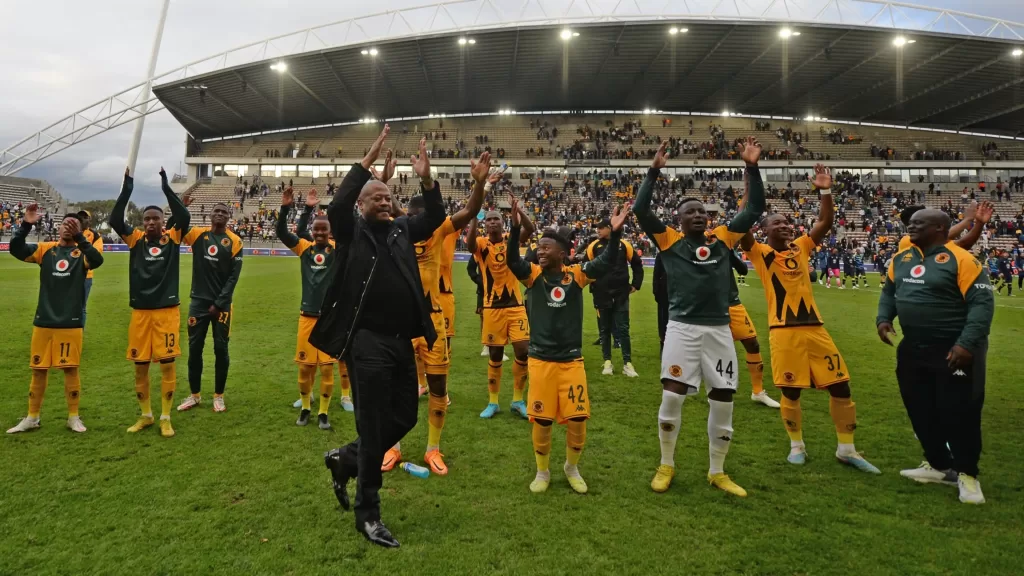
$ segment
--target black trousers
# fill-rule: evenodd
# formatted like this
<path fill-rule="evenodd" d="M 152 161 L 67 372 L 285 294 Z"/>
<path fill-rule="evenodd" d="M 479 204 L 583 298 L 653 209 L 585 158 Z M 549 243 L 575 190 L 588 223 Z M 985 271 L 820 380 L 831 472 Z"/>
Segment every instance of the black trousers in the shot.
<path fill-rule="evenodd" d="M 366 330 L 358 330 L 352 337 L 350 347 L 344 359 L 347 363 L 355 408 L 357 438 L 340 449 L 341 464 L 350 472 L 354 472 L 357 479 L 354 507 L 357 528 L 366 522 L 380 519 L 380 502 L 379 491 L 382 485 L 381 467 L 385 453 L 415 427 L 418 414 L 418 386 L 414 353 L 410 338 L 384 335 Z M 440 339 L 435 345 L 445 345 Z"/>
<path fill-rule="evenodd" d="M 598 323 L 604 361 L 612 359 L 612 335 L 620 345 L 624 364 L 631 361 L 631 345 L 629 327 L 629 295 L 625 294 L 611 300 L 608 306 L 598 307 Z"/>
<path fill-rule="evenodd" d="M 924 344 L 903 340 L 898 347 L 896 373 L 902 399 L 915 432 L 924 451 L 925 458 L 933 468 L 941 470 L 950 469 L 976 477 L 978 473 L 978 463 L 982 448 L 981 417 L 984 400 L 985 370 L 985 349 L 975 355 L 972 367 L 961 370 L 950 370 L 945 357 L 954 343 Z"/>
<path fill-rule="evenodd" d="M 657 312 L 658 316 L 657 320 L 658 324 L 658 328 L 661 350 L 663 350 L 669 315 L 669 309 L 668 302 L 657 302 Z"/>
<path fill-rule="evenodd" d="M 190 306 L 188 322 L 189 357 L 188 362 L 188 377 L 191 393 L 198 395 L 201 391 L 202 374 L 204 368 L 203 353 L 208 332 L 211 324 L 213 328 L 213 338 L 215 357 L 215 394 L 224 394 L 230 365 L 230 360 L 228 348 L 233 310 L 224 311 L 214 315 L 209 314 L 208 306 L 200 302 L 198 306 Z"/>

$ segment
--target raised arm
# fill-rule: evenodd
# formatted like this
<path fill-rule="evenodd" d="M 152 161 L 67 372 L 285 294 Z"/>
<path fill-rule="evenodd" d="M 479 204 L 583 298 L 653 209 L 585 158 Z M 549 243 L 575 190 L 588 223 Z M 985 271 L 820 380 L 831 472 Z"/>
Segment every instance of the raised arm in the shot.
<path fill-rule="evenodd" d="M 67 218 L 62 222 L 62 226 L 66 228 L 77 244 L 77 248 L 81 251 L 85 258 L 86 267 L 92 271 L 102 266 L 104 259 L 101 253 L 84 235 L 81 228 L 81 223 L 78 219 L 72 218 Z"/>
<path fill-rule="evenodd" d="M 433 180 L 430 169 L 430 161 L 425 149 L 426 141 L 425 137 L 420 140 L 419 147 L 419 154 L 410 158 L 414 172 L 420 177 L 421 192 L 424 199 L 424 210 L 415 216 L 408 217 L 408 224 L 410 239 L 413 243 L 427 240 L 432 236 L 435 230 L 443 224 L 447 216 L 445 210 L 439 183 Z"/>
<path fill-rule="evenodd" d="M 529 241 L 536 229 L 535 225 L 517 201 L 512 211 L 518 215 L 522 227 L 519 235 L 515 237 L 518 242 L 517 246 Z M 513 237 L 510 233 L 510 238 Z"/>
<path fill-rule="evenodd" d="M 973 218 L 968 218 L 966 214 L 964 220 L 952 227 L 948 238 L 955 241 L 957 245 L 966 250 L 970 250 L 980 237 L 986 225 L 990 221 L 994 211 L 994 205 L 988 201 L 984 201 L 973 210 Z M 963 237 L 959 237 L 959 232 L 954 237 L 952 228 L 961 227 L 960 229 L 963 230 L 965 222 L 972 225 L 969 231 Z"/>
<path fill-rule="evenodd" d="M 617 205 L 610 220 L 612 225 L 611 236 L 607 246 L 598 257 L 583 264 L 581 268 L 583 273 L 592 280 L 600 278 L 612 270 L 617 259 L 617 254 L 621 247 L 621 235 L 622 227 L 629 213 L 629 208 Z"/>
<path fill-rule="evenodd" d="M 296 234 L 299 238 L 312 242 L 313 238 L 309 231 L 309 223 L 313 215 L 315 208 L 319 205 L 319 200 L 315 189 L 312 189 L 307 196 L 305 203 L 305 208 L 301 214 L 297 223 Z"/>
<path fill-rule="evenodd" d="M 362 188 L 371 176 L 370 168 L 379 156 L 382 145 L 390 130 L 387 123 L 382 131 L 360 163 L 355 163 L 340 184 L 334 197 L 327 210 L 332 232 L 338 243 L 346 243 L 351 239 L 355 223 L 354 209 Z"/>
<path fill-rule="evenodd" d="M 746 201 L 740 212 L 734 217 L 728 226 L 728 231 L 736 233 L 744 233 L 750 230 L 760 217 L 765 208 L 765 191 L 758 165 L 762 149 L 756 138 L 748 137 L 745 142 L 741 143 L 741 157 L 746 163 L 747 180 L 749 184 L 749 191 L 746 195 Z"/>
<path fill-rule="evenodd" d="M 509 269 L 519 280 L 523 281 L 527 280 L 531 277 L 534 265 L 524 260 L 520 255 L 520 232 L 521 220 L 518 208 L 518 201 L 515 197 L 511 195 L 511 229 L 507 239 L 506 258 L 506 262 Z"/>
<path fill-rule="evenodd" d="M 190 225 L 191 215 L 187 207 L 169 185 L 167 175 L 162 166 L 159 173 L 161 178 L 161 187 L 169 206 L 174 222 L 174 226 L 184 235 L 188 232 Z"/>
<path fill-rule="evenodd" d="M 814 168 L 815 172 L 814 185 L 819 190 L 820 196 L 820 206 L 817 220 L 808 233 L 809 237 L 817 244 L 823 241 L 833 226 L 834 214 L 834 204 L 831 192 L 832 178 L 828 169 L 821 164 L 816 164 Z"/>
<path fill-rule="evenodd" d="M 38 247 L 36 244 L 27 242 L 27 238 L 33 226 L 39 219 L 38 208 L 37 204 L 33 203 L 26 207 L 26 211 L 20 224 L 13 232 L 13 236 L 9 244 L 9 251 L 11 255 L 20 260 L 28 262 L 34 262 L 32 258 L 35 254 Z"/>
<path fill-rule="evenodd" d="M 109 219 L 109 223 L 112 229 L 123 238 L 130 235 L 133 230 L 131 226 L 125 221 L 125 214 L 133 188 L 133 179 L 129 174 L 129 169 L 126 167 L 120 193 L 112 209 Z"/>
<path fill-rule="evenodd" d="M 470 159 L 471 167 L 471 174 L 474 180 L 474 185 L 466 204 L 463 208 L 451 216 L 452 226 L 457 230 L 461 230 L 474 219 L 482 207 L 486 184 L 492 184 L 501 178 L 500 170 L 490 175 L 490 153 L 485 151 L 478 160 Z"/>
<path fill-rule="evenodd" d="M 292 189 L 290 187 L 284 191 L 282 198 L 282 203 L 276 225 L 276 234 L 279 240 L 288 248 L 292 249 L 299 244 L 300 238 L 288 230 L 287 222 L 288 216 L 294 201 Z"/>
<path fill-rule="evenodd" d="M 646 176 L 636 196 L 633 211 L 642 230 L 653 239 L 657 235 L 663 234 L 666 230 L 665 226 L 651 209 L 653 194 L 653 188 L 662 168 L 668 163 L 665 154 L 667 141 L 663 141 L 659 147 Z"/>

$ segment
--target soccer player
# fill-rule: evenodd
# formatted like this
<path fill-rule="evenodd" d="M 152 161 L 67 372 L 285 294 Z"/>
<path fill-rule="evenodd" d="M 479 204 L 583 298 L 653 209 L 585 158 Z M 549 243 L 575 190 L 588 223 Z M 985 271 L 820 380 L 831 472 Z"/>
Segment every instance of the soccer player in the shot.
<path fill-rule="evenodd" d="M 831 288 L 832 280 L 834 278 L 837 287 L 842 288 L 840 273 L 841 256 L 838 251 L 838 249 L 833 247 L 828 251 L 827 262 L 828 273 L 826 281 L 826 288 Z"/>
<path fill-rule="evenodd" d="M 563 264 L 571 250 L 570 240 L 551 230 L 545 231 L 537 245 L 538 265 L 524 261 L 519 254 L 519 236 L 523 213 L 512 196 L 511 230 L 507 248 L 509 270 L 527 287 L 531 337 L 529 345 L 529 416 L 533 423 L 532 437 L 538 471 L 530 486 L 531 493 L 546 492 L 550 482 L 549 470 L 552 424 L 556 421 L 566 425 L 566 461 L 563 468 L 571 488 L 578 493 L 585 494 L 588 488 L 577 467 L 585 444 L 586 422 L 590 415 L 590 398 L 582 356 L 583 288 L 594 280 L 613 272 L 621 242 L 621 230 L 629 210 L 618 205 L 609 223 L 610 232 L 608 245 L 597 258 L 586 263 L 567 266 Z"/>
<path fill-rule="evenodd" d="M 629 309 L 630 295 L 642 287 L 644 276 L 642 259 L 628 241 L 620 239 L 622 247 L 612 264 L 613 268 L 599 280 L 590 283 L 590 289 L 595 307 L 598 312 L 598 322 L 604 363 L 602 375 L 613 375 L 612 354 L 612 340 L 613 334 L 621 349 L 623 364 L 622 374 L 633 379 L 638 376 L 631 362 L 631 341 L 629 329 Z M 589 245 L 583 255 L 583 261 L 589 261 L 594 259 L 606 250 L 611 240 L 611 221 L 605 218 L 597 226 L 598 238 Z M 632 272 L 632 281 L 630 281 L 630 268 Z"/>
<path fill-rule="evenodd" d="M 95 247 L 98 252 L 103 253 L 103 240 L 101 236 L 91 229 L 91 213 L 85 210 L 83 210 L 77 213 L 78 218 L 81 223 L 82 233 L 86 240 Z M 83 301 L 83 306 L 82 319 L 83 329 L 86 322 L 86 309 L 93 282 L 93 271 L 91 268 L 87 270 L 85 284 L 85 293 Z"/>
<path fill-rule="evenodd" d="M 763 388 L 763 360 L 760 353 L 760 348 L 756 330 L 745 307 L 740 300 L 737 283 L 734 276 L 729 293 L 729 326 L 733 341 L 741 342 L 745 350 L 745 358 L 752 386 L 751 400 L 771 408 L 779 408 L 779 403 L 772 399 Z M 738 277 L 744 279 L 748 271 L 747 265 L 731 250 L 730 257 L 730 262 Z"/>
<path fill-rule="evenodd" d="M 425 301 L 430 305 L 431 320 L 440 339 L 446 334 L 445 318 L 439 297 L 441 287 L 440 268 L 447 239 L 456 237 L 482 208 L 485 182 L 489 180 L 490 152 L 484 152 L 478 161 L 471 159 L 471 172 L 475 185 L 465 207 L 445 220 L 433 233 L 429 239 L 415 243 L 414 247 Z M 424 336 L 413 340 L 413 348 L 417 358 L 417 375 L 425 373 L 427 386 L 429 390 L 428 407 L 428 440 L 423 460 L 434 474 L 447 475 L 448 469 L 439 450 L 440 437 L 444 424 L 448 404 L 447 381 L 450 360 L 447 340 L 429 346 Z M 396 443 L 384 456 L 382 471 L 390 471 L 401 459 L 401 443 Z M 426 209 L 424 196 L 418 195 L 410 199 L 407 213 L 409 217 L 420 217 Z M 377 178 L 386 184 L 393 173 L 394 165 L 385 162 L 385 174 Z M 492 175 L 492 183 L 502 176 Z"/>
<path fill-rule="evenodd" d="M 982 264 L 968 252 L 948 239 L 949 217 L 939 210 L 923 209 L 912 215 L 908 229 L 914 246 L 898 253 L 887 270 L 885 287 L 880 297 L 876 325 L 880 340 L 892 346 L 893 322 L 897 315 L 905 335 L 897 349 L 897 378 L 905 407 L 926 458 L 917 469 L 902 470 L 900 475 L 919 482 L 958 485 L 960 502 L 980 505 L 985 501 L 978 479 L 978 463 L 982 447 L 981 420 L 984 397 L 987 345 L 994 309 L 994 298 Z"/>
<path fill-rule="evenodd" d="M 1013 296 L 1013 263 L 1007 251 L 1003 250 L 998 252 L 997 263 L 998 276 L 1000 281 L 996 290 L 1000 294 L 1003 287 L 1007 289 L 1008 296 Z"/>
<path fill-rule="evenodd" d="M 505 344 L 512 343 L 514 353 L 513 378 L 513 401 L 509 410 L 523 418 L 529 417 L 523 398 L 527 380 L 527 358 L 530 334 L 528 321 L 518 280 L 507 267 L 506 243 L 503 236 L 504 224 L 501 212 L 488 211 L 484 220 L 485 236 L 480 238 L 475 218 L 471 223 L 467 238 L 467 245 L 479 265 L 484 298 L 482 314 L 483 322 L 481 337 L 482 343 L 489 348 L 488 377 L 489 403 L 480 414 L 480 418 L 492 418 L 499 410 L 499 394 L 502 375 L 502 362 Z M 527 242 L 535 229 L 534 225 L 523 212 L 521 220 L 522 230 L 518 242 Z"/>
<path fill-rule="evenodd" d="M 655 492 L 667 491 L 675 474 L 674 456 L 685 396 L 697 394 L 702 381 L 706 387 L 710 407 L 707 427 L 709 440 L 709 484 L 742 498 L 747 493 L 724 473 L 724 462 L 732 439 L 733 395 L 737 386 L 737 359 L 729 327 L 729 293 L 733 273 L 728 254 L 755 222 L 765 207 L 764 188 L 757 165 L 762 148 L 752 136 L 741 145 L 741 154 L 750 175 L 751 189 L 750 199 L 729 225 L 716 227 L 711 238 L 706 237 L 708 217 L 702 202 L 696 198 L 686 198 L 676 207 L 683 233 L 666 227 L 651 209 L 654 185 L 667 161 L 665 153 L 666 143 L 661 143 L 637 195 L 634 210 L 641 229 L 654 241 L 661 253 L 666 274 L 669 303 L 669 316 L 662 359 L 661 381 L 663 386 L 662 402 L 658 414 L 661 461 L 651 485 Z"/>
<path fill-rule="evenodd" d="M 215 357 L 215 392 L 213 402 L 214 413 L 226 411 L 224 396 L 230 361 L 228 348 L 233 314 L 233 293 L 242 269 L 242 239 L 226 227 L 231 214 L 230 209 L 225 203 L 215 203 L 212 208 L 209 227 L 189 227 L 182 239 L 182 244 L 193 247 L 192 279 L 187 327 L 189 343 L 188 376 L 191 394 L 177 407 L 177 411 L 186 411 L 200 405 L 203 358 L 206 336 L 212 323 Z M 191 197 L 187 193 L 181 201 L 187 208 L 191 203 Z M 168 228 L 174 228 L 173 216 L 167 223 Z"/>
<path fill-rule="evenodd" d="M 315 189 L 309 192 L 306 199 L 306 208 L 300 217 L 297 227 L 298 234 L 291 233 L 287 227 L 288 215 L 294 203 L 293 189 L 289 186 L 283 193 L 276 229 L 277 237 L 300 258 L 300 268 L 302 287 L 295 356 L 294 361 L 299 367 L 298 385 L 300 393 L 301 411 L 295 425 L 307 426 L 311 413 L 311 393 L 318 367 L 321 375 L 318 427 L 323 430 L 331 430 L 328 416 L 330 401 L 333 395 L 334 383 L 333 367 L 336 360 L 309 343 L 309 336 L 320 314 L 320 309 L 329 281 L 329 271 L 336 257 L 335 244 L 330 238 L 331 228 L 327 216 L 318 216 L 313 219 L 311 239 L 305 238 L 307 225 L 319 201 Z M 351 405 L 350 391 L 346 390 L 347 368 L 340 364 L 342 379 L 342 404 L 347 411 Z"/>
<path fill-rule="evenodd" d="M 867 288 L 867 284 L 866 271 L 864 263 L 864 247 L 856 247 L 853 254 L 855 273 L 853 285 L 853 289 L 858 289 L 858 280 L 860 283 L 860 287 Z"/>
<path fill-rule="evenodd" d="M 856 279 L 856 272 L 854 258 L 854 248 L 849 247 L 841 249 L 840 254 L 843 266 L 843 275 L 841 289 L 845 289 L 848 281 L 852 280 L 854 290 L 857 286 Z"/>
<path fill-rule="evenodd" d="M 168 202 L 174 221 L 174 226 L 164 231 L 164 212 L 159 206 L 151 205 L 143 209 L 143 230 L 135 229 L 125 221 L 125 213 L 133 188 L 133 179 L 126 168 L 121 191 L 112 210 L 109 222 L 113 230 L 118 233 L 130 249 L 129 272 L 129 290 L 132 312 L 128 336 L 127 359 L 135 364 L 135 388 L 142 415 L 127 432 L 136 433 L 154 424 L 150 401 L 150 362 L 159 362 L 161 375 L 161 403 L 160 434 L 164 437 L 173 437 L 175 433 L 170 420 L 176 381 L 175 359 L 180 356 L 179 266 L 180 254 L 179 246 L 190 223 L 190 212 L 169 186 L 165 171 L 160 168 L 161 187 Z"/>
<path fill-rule="evenodd" d="M 68 214 L 62 221 L 59 242 L 27 243 L 26 239 L 33 225 L 39 221 L 38 205 L 32 204 L 27 207 L 20 226 L 15 230 L 9 245 L 10 254 L 21 261 L 40 265 L 39 293 L 32 331 L 30 358 L 31 378 L 28 415 L 6 433 L 13 434 L 40 428 L 40 414 L 50 368 L 61 369 L 64 373 L 65 395 L 68 408 L 67 427 L 74 432 L 83 433 L 87 431 L 78 413 L 81 388 L 79 368 L 83 337 L 85 288 L 87 272 L 103 265 L 103 256 L 82 232 L 82 224 L 77 214 Z"/>
<path fill-rule="evenodd" d="M 819 285 L 827 283 L 828 278 L 828 251 L 822 247 L 818 247 L 815 256 L 820 273 L 818 279 L 818 283 Z"/>
<path fill-rule="evenodd" d="M 781 415 L 791 441 L 791 449 L 787 460 L 794 464 L 805 464 L 806 450 L 802 434 L 801 391 L 808 388 L 827 389 L 830 395 L 830 412 L 838 437 L 837 459 L 859 470 L 879 474 L 879 470 L 864 459 L 855 449 L 856 409 L 851 397 L 849 368 L 823 325 L 822 317 L 814 299 L 810 281 L 805 271 L 814 249 L 828 234 L 833 224 L 834 208 L 831 192 L 832 176 L 822 164 L 815 165 L 814 185 L 820 192 L 821 204 L 817 221 L 808 233 L 794 239 L 795 229 L 787 217 L 777 213 L 767 217 L 762 225 L 767 237 L 767 244 L 755 242 L 751 233 L 743 238 L 742 245 L 762 280 L 768 305 L 770 349 L 773 381 L 782 391 Z"/>

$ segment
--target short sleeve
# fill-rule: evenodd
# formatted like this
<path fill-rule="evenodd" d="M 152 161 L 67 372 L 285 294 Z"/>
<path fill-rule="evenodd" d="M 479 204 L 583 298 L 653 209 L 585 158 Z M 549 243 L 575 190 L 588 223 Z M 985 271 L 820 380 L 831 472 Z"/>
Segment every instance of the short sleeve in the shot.
<path fill-rule="evenodd" d="M 37 244 L 34 252 L 28 257 L 23 262 L 41 264 L 44 254 L 57 245 L 55 242 L 43 242 Z"/>
<path fill-rule="evenodd" d="M 543 270 L 539 265 L 534 264 L 530 263 L 531 268 L 529 277 L 520 281 L 527 287 L 531 287 L 535 281 L 541 274 Z"/>
<path fill-rule="evenodd" d="M 303 238 L 299 238 L 298 243 L 290 248 L 297 256 L 301 256 L 313 243 Z"/>
<path fill-rule="evenodd" d="M 713 233 L 718 239 L 726 244 L 730 248 L 735 247 L 745 235 L 747 231 L 741 232 L 734 232 L 729 230 L 728 227 L 723 225 L 724 226 L 719 226 L 714 229 Z"/>
<path fill-rule="evenodd" d="M 483 249 L 485 249 L 487 244 L 487 240 L 478 236 L 475 240 L 476 240 L 475 245 L 473 248 L 473 253 L 478 254 L 482 253 Z"/>
<path fill-rule="evenodd" d="M 796 239 L 794 243 L 810 256 L 813 256 L 814 251 L 816 247 L 816 244 L 812 238 L 808 235 L 805 234 Z"/>
<path fill-rule="evenodd" d="M 138 241 L 142 239 L 144 236 L 143 232 L 137 229 L 133 229 L 129 234 L 121 236 L 130 249 L 134 247 Z"/>
<path fill-rule="evenodd" d="M 887 269 L 887 276 L 890 281 L 895 282 L 895 273 L 894 271 L 896 263 L 896 258 L 892 258 Z"/>
<path fill-rule="evenodd" d="M 165 232 L 170 240 L 176 244 L 182 244 L 183 239 L 183 235 L 181 230 L 175 226 Z"/>
<path fill-rule="evenodd" d="M 988 282 L 982 273 L 983 267 L 980 261 L 971 254 L 965 250 L 960 249 L 952 252 L 957 261 L 957 283 L 961 294 L 965 296 L 970 288 L 979 281 L 987 284 Z"/>
<path fill-rule="evenodd" d="M 439 237 L 442 241 L 449 236 L 457 233 L 459 231 L 454 228 L 451 217 L 449 215 L 435 233 L 435 235 Z"/>
<path fill-rule="evenodd" d="M 909 235 L 904 235 L 900 240 L 898 246 L 898 251 L 902 251 L 907 249 L 911 247 L 912 245 Z"/>
<path fill-rule="evenodd" d="M 232 241 L 232 256 L 240 256 L 243 248 L 243 243 L 240 237 L 232 232 L 228 231 L 228 234 Z"/>
<path fill-rule="evenodd" d="M 585 287 L 594 281 L 585 274 L 582 268 L 582 265 L 577 264 L 567 268 L 567 272 L 571 273 L 576 284 L 582 288 Z"/>
<path fill-rule="evenodd" d="M 678 231 L 671 227 L 666 227 L 663 232 L 653 234 L 653 238 L 659 250 L 666 250 L 679 240 L 681 236 Z"/>
<path fill-rule="evenodd" d="M 206 228 L 192 227 L 182 238 L 180 242 L 182 244 L 191 246 L 198 240 L 201 235 L 209 229 Z M 177 230 L 177 228 L 172 228 L 168 232 L 169 236 L 172 231 Z"/>

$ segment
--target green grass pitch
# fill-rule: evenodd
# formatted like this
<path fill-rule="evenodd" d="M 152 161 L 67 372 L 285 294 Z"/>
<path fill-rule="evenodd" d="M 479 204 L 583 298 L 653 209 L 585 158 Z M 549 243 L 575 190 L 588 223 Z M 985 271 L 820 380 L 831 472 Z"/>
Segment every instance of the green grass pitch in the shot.
<path fill-rule="evenodd" d="M 564 456 L 564 431 L 555 432 L 550 491 L 538 497 L 527 490 L 535 469 L 528 424 L 510 414 L 511 364 L 506 363 L 502 393 L 503 412 L 489 422 L 477 416 L 486 403 L 486 360 L 481 357 L 474 291 L 461 263 L 456 265 L 457 328 L 450 383 L 452 403 L 441 443 L 451 474 L 422 480 L 397 470 L 385 475 L 382 515 L 403 546 L 398 550 L 377 549 L 355 532 L 352 514 L 339 512 L 321 454 L 354 437 L 353 417 L 335 402 L 331 410 L 334 432 L 294 426 L 297 370 L 292 362 L 299 294 L 298 262 L 288 258 L 248 257 L 236 293 L 226 414 L 212 413 L 212 342 L 206 346 L 206 401 L 200 409 L 173 416 L 177 437 L 163 440 L 154 428 L 136 436 L 124 433 L 137 417 L 131 364 L 124 359 L 128 309 L 127 255 L 110 254 L 94 280 L 83 361 L 81 414 L 90 431 L 80 437 L 66 430 L 61 374 L 52 371 L 39 432 L 0 437 L 0 574 L 397 574 L 425 570 L 438 574 L 1020 574 L 1024 525 L 1022 397 L 1019 385 L 1024 299 L 999 297 L 991 341 L 981 478 L 988 503 L 980 508 L 959 504 L 955 488 L 918 485 L 899 477 L 898 470 L 918 465 L 921 455 L 899 397 L 894 376 L 894 351 L 878 342 L 873 326 L 878 294 L 875 275 L 868 291 L 814 289 L 827 326 L 848 362 L 859 419 L 857 446 L 884 474 L 872 477 L 838 464 L 826 393 L 808 392 L 802 402 L 809 463 L 801 468 L 787 464 L 788 440 L 777 411 L 753 404 L 741 348 L 734 441 L 725 469 L 750 495 L 741 500 L 707 486 L 706 401 L 700 396 L 685 403 L 677 456 L 678 475 L 668 494 L 654 494 L 648 485 L 659 460 L 656 417 L 660 396 L 656 310 L 648 285 L 632 301 L 632 336 L 638 379 L 601 376 L 594 315 L 587 311 L 584 337 L 593 414 L 581 467 L 591 492 L 583 497 L 572 493 L 559 468 Z M 28 352 L 39 270 L 5 255 L 0 260 L 0 282 L 5 320 L 0 349 L 0 425 L 5 430 L 25 414 L 29 379 Z M 740 294 L 755 321 L 768 362 L 764 297 L 755 275 Z M 426 401 L 418 425 L 403 443 L 405 457 L 419 463 L 426 441 Z M 179 361 L 177 403 L 188 391 L 184 357 Z M 191 260 L 182 260 L 183 313 L 186 308 Z"/>

